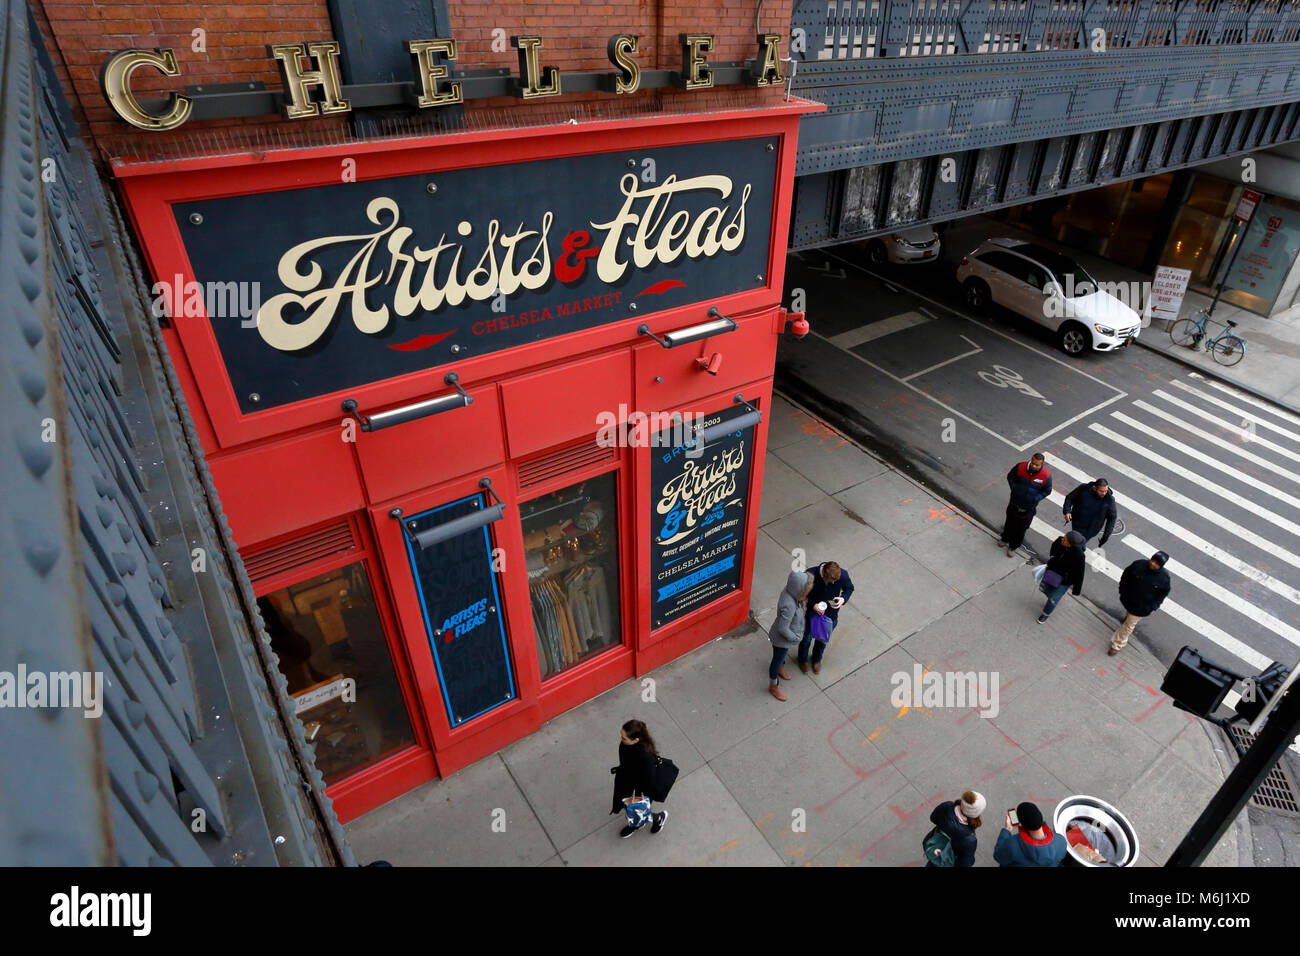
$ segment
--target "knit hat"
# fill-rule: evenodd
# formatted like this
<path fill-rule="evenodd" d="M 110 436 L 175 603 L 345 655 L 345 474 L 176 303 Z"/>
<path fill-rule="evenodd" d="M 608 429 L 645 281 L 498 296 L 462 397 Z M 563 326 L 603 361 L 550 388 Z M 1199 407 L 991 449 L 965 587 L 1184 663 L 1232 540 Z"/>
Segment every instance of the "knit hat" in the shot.
<path fill-rule="evenodd" d="M 1019 824 L 1022 829 L 1031 831 L 1039 829 L 1044 826 L 1044 819 L 1041 811 L 1035 804 L 1028 802 L 1021 802 L 1016 809 Z"/>
<path fill-rule="evenodd" d="M 1156 562 L 1162 568 L 1168 561 L 1169 557 L 1167 553 L 1162 551 L 1157 551 L 1151 558 L 1151 560 Z"/>
<path fill-rule="evenodd" d="M 1066 538 L 1073 546 L 1078 547 L 1083 546 L 1087 540 L 1082 533 L 1072 530 L 1066 534 Z"/>
<path fill-rule="evenodd" d="M 986 807 L 986 798 L 981 794 L 974 791 L 969 791 L 975 799 L 969 804 L 964 798 L 958 802 L 962 813 L 969 819 L 981 817 Z"/>

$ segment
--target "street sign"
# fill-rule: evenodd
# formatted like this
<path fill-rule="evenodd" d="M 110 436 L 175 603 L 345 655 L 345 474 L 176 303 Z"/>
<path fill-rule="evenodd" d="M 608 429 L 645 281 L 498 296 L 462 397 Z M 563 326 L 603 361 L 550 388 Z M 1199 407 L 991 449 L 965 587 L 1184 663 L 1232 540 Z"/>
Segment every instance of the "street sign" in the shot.
<path fill-rule="evenodd" d="M 1152 319 L 1167 319 L 1172 320 L 1178 317 L 1191 273 L 1190 270 L 1159 264 L 1155 274 L 1148 302 L 1149 314 Z"/>
<path fill-rule="evenodd" d="M 1257 204 L 1261 198 L 1261 194 L 1247 189 L 1243 189 L 1235 214 L 1235 217 L 1243 223 L 1249 223 L 1254 213 Z"/>

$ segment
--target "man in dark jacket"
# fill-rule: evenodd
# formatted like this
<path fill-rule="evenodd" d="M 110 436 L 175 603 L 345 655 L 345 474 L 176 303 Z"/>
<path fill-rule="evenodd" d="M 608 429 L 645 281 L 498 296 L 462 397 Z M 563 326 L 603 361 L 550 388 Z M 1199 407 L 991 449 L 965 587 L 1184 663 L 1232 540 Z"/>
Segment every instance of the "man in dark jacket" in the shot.
<path fill-rule="evenodd" d="M 802 672 L 807 673 L 811 654 L 811 666 L 814 673 L 820 673 L 822 657 L 838 622 L 838 611 L 846 603 L 853 593 L 854 585 L 847 571 L 834 561 L 829 561 L 808 569 L 815 577 L 812 590 L 807 599 L 808 609 L 804 624 L 804 635 L 798 649 L 798 666 Z M 828 624 L 828 641 L 814 641 L 811 632 L 811 619 L 817 612 L 814 606 L 823 601 L 828 605 L 824 613 Z"/>
<path fill-rule="evenodd" d="M 1016 809 L 1019 825 L 1013 825 L 1009 817 L 995 844 L 994 859 L 1000 866 L 1034 866 L 1043 867 L 1058 866 L 1068 853 L 1068 844 L 1065 835 L 1053 832 L 1046 824 L 1040 809 L 1033 803 L 1023 802 Z"/>
<path fill-rule="evenodd" d="M 1085 550 L 1088 541 L 1100 532 L 1102 536 L 1098 542 L 1098 547 L 1103 547 L 1110 536 L 1117 518 L 1117 510 L 1114 496 L 1106 478 L 1099 478 L 1090 483 L 1082 484 L 1074 489 L 1064 500 L 1063 513 L 1066 522 L 1072 524 L 1073 529 L 1083 536 Z"/>
<path fill-rule="evenodd" d="M 1003 531 L 998 542 L 1005 547 L 1009 558 L 1020 547 L 1035 515 L 1038 504 L 1052 492 L 1052 474 L 1045 466 L 1044 456 L 1037 452 L 1028 461 L 1017 464 L 1006 475 L 1010 490 L 1010 499 L 1007 507 Z"/>
<path fill-rule="evenodd" d="M 1127 616 L 1112 636 L 1108 655 L 1114 656 L 1126 645 L 1138 621 L 1156 611 L 1170 591 L 1171 585 L 1169 573 L 1163 569 L 1169 557 L 1164 551 L 1158 551 L 1148 559 L 1138 559 L 1125 568 L 1119 583 L 1119 594 Z"/>
<path fill-rule="evenodd" d="M 1080 596 L 1085 569 L 1083 535 L 1077 531 L 1070 531 L 1052 544 L 1040 587 L 1048 599 L 1036 622 L 1044 624 L 1063 596 L 1072 586 L 1075 597 Z"/>

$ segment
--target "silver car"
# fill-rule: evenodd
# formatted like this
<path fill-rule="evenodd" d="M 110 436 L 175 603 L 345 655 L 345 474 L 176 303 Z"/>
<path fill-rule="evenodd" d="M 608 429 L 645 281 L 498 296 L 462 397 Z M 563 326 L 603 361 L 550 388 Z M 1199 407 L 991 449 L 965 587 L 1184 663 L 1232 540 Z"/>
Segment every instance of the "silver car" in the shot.
<path fill-rule="evenodd" d="M 966 303 L 973 311 L 986 312 L 995 302 L 1055 332 L 1060 348 L 1072 357 L 1090 348 L 1096 351 L 1111 351 L 1129 344 L 1139 336 L 1142 322 L 1140 314 L 1107 290 L 1070 257 L 1033 243 L 1007 238 L 986 239 L 976 250 L 961 259 L 956 273 Z"/>
<path fill-rule="evenodd" d="M 881 266 L 887 262 L 900 263 L 913 263 L 933 260 L 938 258 L 940 250 L 940 240 L 938 234 L 931 226 L 923 225 L 869 240 L 867 247 L 868 261 L 875 266 Z"/>

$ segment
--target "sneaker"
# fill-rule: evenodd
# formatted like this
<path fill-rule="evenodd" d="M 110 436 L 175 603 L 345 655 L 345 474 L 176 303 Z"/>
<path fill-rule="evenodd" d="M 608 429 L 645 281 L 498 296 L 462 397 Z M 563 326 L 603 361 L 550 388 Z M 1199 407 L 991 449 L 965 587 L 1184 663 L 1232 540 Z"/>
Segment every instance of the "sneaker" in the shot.
<path fill-rule="evenodd" d="M 1015 556 L 1015 549 L 1009 546 L 1006 549 L 1006 553 L 1009 558 Z"/>
<path fill-rule="evenodd" d="M 620 832 L 620 838 L 626 839 L 641 828 L 639 827 L 634 827 L 630 825 L 625 825 Z"/>
<path fill-rule="evenodd" d="M 668 817 L 668 813 L 666 810 L 654 815 L 653 822 L 651 829 L 651 834 L 658 834 L 664 827 Z"/>
<path fill-rule="evenodd" d="M 1045 614 L 1040 614 L 1037 619 L 1037 623 L 1044 624 L 1048 620 L 1048 616 Z"/>

